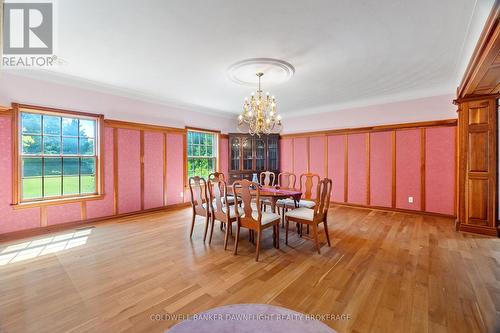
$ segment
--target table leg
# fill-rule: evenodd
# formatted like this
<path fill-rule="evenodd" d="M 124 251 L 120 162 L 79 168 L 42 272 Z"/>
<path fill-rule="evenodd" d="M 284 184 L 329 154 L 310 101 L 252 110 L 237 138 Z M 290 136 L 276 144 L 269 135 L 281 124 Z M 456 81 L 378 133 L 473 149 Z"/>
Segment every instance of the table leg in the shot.
<path fill-rule="evenodd" d="M 271 196 L 271 205 L 272 213 L 276 213 L 276 208 L 277 198 L 273 196 L 272 198 Z"/>

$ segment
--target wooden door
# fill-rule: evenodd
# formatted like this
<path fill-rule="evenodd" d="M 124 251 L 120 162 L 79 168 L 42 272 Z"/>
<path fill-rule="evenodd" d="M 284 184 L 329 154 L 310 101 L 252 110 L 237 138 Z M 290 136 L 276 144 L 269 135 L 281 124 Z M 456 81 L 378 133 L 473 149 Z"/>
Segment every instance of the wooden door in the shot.
<path fill-rule="evenodd" d="M 460 103 L 459 118 L 460 143 L 459 186 L 459 230 L 467 231 L 493 235 L 497 235 L 497 201 L 496 197 L 497 177 L 497 103 L 495 98 L 476 100 Z"/>

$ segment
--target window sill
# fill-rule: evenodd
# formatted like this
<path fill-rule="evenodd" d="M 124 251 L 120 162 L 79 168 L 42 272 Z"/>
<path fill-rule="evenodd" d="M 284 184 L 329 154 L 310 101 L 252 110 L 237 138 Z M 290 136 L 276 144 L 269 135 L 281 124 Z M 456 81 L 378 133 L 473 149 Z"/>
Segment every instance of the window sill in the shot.
<path fill-rule="evenodd" d="M 75 203 L 85 201 L 100 200 L 104 199 L 104 194 L 99 194 L 95 195 L 92 195 L 79 197 L 63 198 L 48 200 L 44 200 L 28 202 L 24 202 L 16 204 L 11 204 L 14 210 L 20 209 L 24 209 L 37 207 L 48 206 L 67 204 L 71 203 Z"/>

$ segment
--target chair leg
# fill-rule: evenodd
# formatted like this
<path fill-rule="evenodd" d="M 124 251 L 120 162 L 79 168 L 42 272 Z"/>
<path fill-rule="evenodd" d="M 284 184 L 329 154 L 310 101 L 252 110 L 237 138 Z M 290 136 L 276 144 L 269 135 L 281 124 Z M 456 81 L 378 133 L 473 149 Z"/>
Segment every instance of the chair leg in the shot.
<path fill-rule="evenodd" d="M 190 231 L 190 237 L 191 239 L 193 234 L 194 228 L 196 215 L 193 211 L 192 221 Z"/>
<path fill-rule="evenodd" d="M 261 230 L 259 229 L 257 233 L 256 250 L 256 261 L 258 261 L 259 257 L 260 244 L 261 236 Z"/>
<path fill-rule="evenodd" d="M 329 247 L 331 246 L 330 241 L 328 228 L 326 220 L 324 221 L 323 222 L 324 226 L 324 230 L 326 235 L 327 242 Z"/>
<path fill-rule="evenodd" d="M 314 238 L 318 254 L 320 254 L 320 249 L 318 236 L 317 225 L 318 224 L 314 223 L 312 225 L 312 231 L 314 234 Z"/>
<path fill-rule="evenodd" d="M 230 228 L 232 231 L 232 223 L 229 221 L 228 223 L 227 221 L 225 233 L 224 246 L 224 250 L 228 249 L 227 248 L 227 245 L 229 236 L 229 232 Z"/>
<path fill-rule="evenodd" d="M 237 251 L 239 242 L 239 239 L 240 229 L 239 222 L 236 229 L 236 236 L 234 248 L 234 254 L 237 255 Z"/>
<path fill-rule="evenodd" d="M 279 220 L 278 223 L 275 224 L 276 236 L 276 248 L 278 249 L 280 248 L 280 244 L 278 243 L 280 243 L 279 230 L 280 229 Z"/>
<path fill-rule="evenodd" d="M 285 230 L 285 245 L 288 245 L 288 237 L 289 229 L 288 231 L 289 227 L 289 223 L 288 219 L 286 219 Z"/>
<path fill-rule="evenodd" d="M 306 233 L 309 234 L 309 225 L 307 225 L 306 228 Z"/>
<path fill-rule="evenodd" d="M 209 244 L 211 244 L 213 233 L 215 222 L 215 216 L 212 215 L 211 222 L 210 233 L 209 240 Z M 222 222 L 221 223 L 222 225 Z"/>
<path fill-rule="evenodd" d="M 207 215 L 205 221 L 205 225 L 203 241 L 206 241 L 206 237 L 207 235 L 208 229 L 210 222 L 210 217 L 211 216 Z"/>

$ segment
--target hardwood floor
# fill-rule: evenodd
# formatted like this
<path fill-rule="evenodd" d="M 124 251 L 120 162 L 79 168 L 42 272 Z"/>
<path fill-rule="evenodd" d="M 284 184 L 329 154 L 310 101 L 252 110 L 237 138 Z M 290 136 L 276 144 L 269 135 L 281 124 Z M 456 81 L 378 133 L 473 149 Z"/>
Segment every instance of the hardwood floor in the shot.
<path fill-rule="evenodd" d="M 268 303 L 315 315 L 345 316 L 337 320 L 323 320 L 326 324 L 341 332 L 500 332 L 500 239 L 455 232 L 452 219 L 336 206 L 331 209 L 329 224 L 332 247 L 328 248 L 320 229 L 321 255 L 317 255 L 312 240 L 299 238 L 295 232 L 290 233 L 289 246 L 285 246 L 282 233 L 280 250 L 272 247 L 271 229 L 265 233 L 259 262 L 254 262 L 255 248 L 248 241 L 248 233 L 242 232 L 238 257 L 223 249 L 223 233 L 216 227 L 211 247 L 203 243 L 203 219 L 199 217 L 192 241 L 189 239 L 190 209 L 117 219 L 89 229 L 73 230 L 0 244 L 0 332 L 162 332 L 176 322 L 171 320 L 151 320 L 155 314 L 191 314 L 221 305 L 236 303 Z"/>

